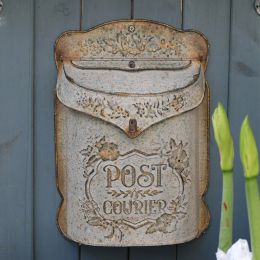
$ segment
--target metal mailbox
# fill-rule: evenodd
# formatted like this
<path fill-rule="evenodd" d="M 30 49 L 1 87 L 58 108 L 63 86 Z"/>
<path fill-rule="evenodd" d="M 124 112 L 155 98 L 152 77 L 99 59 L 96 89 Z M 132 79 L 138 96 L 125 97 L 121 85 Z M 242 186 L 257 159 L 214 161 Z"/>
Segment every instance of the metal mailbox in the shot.
<path fill-rule="evenodd" d="M 209 93 L 205 78 L 208 49 L 207 39 L 200 33 L 192 31 L 180 31 L 170 26 L 156 22 L 141 20 L 122 20 L 107 23 L 85 32 L 71 31 L 63 33 L 56 42 L 55 55 L 58 72 L 55 115 L 56 137 L 57 184 L 62 197 L 62 201 L 57 218 L 59 227 L 64 235 L 68 238 L 82 244 L 108 246 L 147 246 L 183 243 L 199 236 L 209 224 L 209 212 L 203 200 L 208 181 L 208 119 Z"/>

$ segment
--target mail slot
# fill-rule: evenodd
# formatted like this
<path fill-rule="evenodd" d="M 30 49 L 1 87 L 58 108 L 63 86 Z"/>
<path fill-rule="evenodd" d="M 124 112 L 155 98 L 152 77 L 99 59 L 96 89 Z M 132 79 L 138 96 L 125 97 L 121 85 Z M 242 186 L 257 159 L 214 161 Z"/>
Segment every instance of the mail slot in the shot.
<path fill-rule="evenodd" d="M 170 26 L 156 22 L 141 20 L 122 20 L 107 23 L 86 31 L 71 31 L 63 33 L 56 41 L 55 56 L 58 73 L 56 91 L 55 119 L 57 183 L 62 199 L 57 218 L 59 228 L 66 237 L 81 244 L 104 246 L 151 246 L 183 243 L 199 236 L 209 225 L 209 213 L 203 198 L 208 182 L 208 124 L 209 92 L 205 76 L 207 62 L 208 46 L 207 40 L 201 33 L 192 31 L 180 31 Z"/>

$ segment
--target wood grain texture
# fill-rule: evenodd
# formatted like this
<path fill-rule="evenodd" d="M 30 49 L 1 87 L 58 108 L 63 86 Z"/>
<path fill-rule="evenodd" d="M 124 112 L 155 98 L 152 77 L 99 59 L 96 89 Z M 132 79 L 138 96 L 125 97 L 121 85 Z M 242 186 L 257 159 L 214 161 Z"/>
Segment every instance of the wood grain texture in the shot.
<path fill-rule="evenodd" d="M 33 73 L 33 58 L 31 50 L 33 49 L 33 1 L 29 0 L 21 1 L 13 0 L 4 3 L 4 8 L 0 15 L 0 87 L 1 91 L 0 98 L 0 116 L 1 120 L 0 133 L 0 243 L 0 259 L 10 260 L 21 259 L 33 260 L 33 241 L 32 232 L 33 228 L 32 209 L 32 183 L 33 179 L 32 168 L 32 156 L 33 152 L 32 148 L 33 138 L 32 122 L 33 118 L 32 113 Z"/>
<path fill-rule="evenodd" d="M 35 153 L 34 157 L 35 161 L 34 205 L 35 237 L 35 259 L 39 260 L 43 259 L 54 260 L 78 259 L 78 245 L 65 239 L 58 230 L 56 223 L 56 213 L 60 203 L 61 199 L 56 188 L 55 167 L 54 136 L 54 92 L 57 72 L 54 61 L 54 44 L 57 37 L 64 31 L 79 28 L 79 14 L 80 10 L 79 5 L 80 1 L 58 0 L 37 0 L 35 3 L 35 64 L 35 119 L 34 123 L 35 133 Z"/>
<path fill-rule="evenodd" d="M 60 33 L 66 30 L 79 28 L 80 8 L 80 0 L 73 1 L 65 0 L 23 0 L 4 1 L 4 9 L 0 14 L 0 116 L 1 120 L 0 135 L 0 259 L 11 260 L 22 259 L 26 260 L 37 259 L 64 260 L 79 259 L 84 260 L 137 259 L 176 259 L 176 247 L 170 246 L 142 248 L 125 248 L 82 247 L 80 252 L 78 245 L 65 239 L 58 230 L 56 224 L 56 212 L 60 202 L 60 197 L 57 191 L 55 181 L 54 127 L 53 119 L 54 109 L 53 102 L 56 74 L 53 53 L 54 41 Z M 240 125 L 244 115 L 249 114 L 258 144 L 260 139 L 259 101 L 260 91 L 260 54 L 259 50 L 260 36 L 260 20 L 253 7 L 253 0 L 248 1 L 240 0 L 233 1 L 231 11 L 230 0 L 209 1 L 205 0 L 184 0 L 184 17 L 181 17 L 181 0 L 134 0 L 134 17 L 161 21 L 181 28 L 183 19 L 185 29 L 192 28 L 203 32 L 208 38 L 211 44 L 207 77 L 211 91 L 211 109 L 215 108 L 218 101 L 222 101 L 228 109 L 237 150 Z M 215 143 L 211 134 L 210 145 L 211 157 L 210 182 L 207 198 L 212 217 L 211 225 L 206 234 L 199 239 L 177 247 L 179 260 L 213 259 L 217 245 L 220 216 L 221 188 L 222 182 Z M 130 18 L 131 0 L 83 0 L 84 4 L 83 28 L 88 28 L 112 19 Z M 235 160 L 235 191 L 234 240 L 240 237 L 249 239 L 244 189 L 244 182 L 238 154 Z M 34 25 L 35 29 L 35 64 L 33 55 L 34 51 Z M 34 254 L 33 258 L 33 224 L 35 241 Z M 33 196 L 34 198 L 34 221 L 33 218 Z M 33 188 L 33 174 L 35 179 Z M 232 22 L 230 27 L 230 17 Z"/>
<path fill-rule="evenodd" d="M 120 19 L 128 19 L 130 18 L 131 8 L 131 4 L 130 0 L 98 0 L 100 1 L 92 0 L 83 0 L 83 29 L 86 29 L 85 30 L 100 24 L 106 22 L 113 20 Z"/>
<path fill-rule="evenodd" d="M 208 69 L 207 68 L 206 79 L 208 80 L 211 94 L 211 111 L 215 108 L 218 101 L 221 101 L 227 107 L 228 87 L 229 55 L 229 41 L 230 19 L 230 1 L 223 0 L 219 1 L 195 0 L 184 0 L 184 29 L 195 29 L 201 31 L 208 38 L 210 45 Z M 177 259 L 185 260 L 191 259 L 195 260 L 204 259 L 214 259 L 216 250 L 218 245 L 218 237 L 221 205 L 222 179 L 219 164 L 219 157 L 212 133 L 210 136 L 210 177 L 209 188 L 206 196 L 206 200 L 209 206 L 211 217 L 211 222 L 209 228 L 202 237 L 189 243 L 178 246 L 178 255 Z"/>
<path fill-rule="evenodd" d="M 181 1 L 175 0 L 163 0 L 159 1 L 153 0 L 134 0 L 134 18 L 154 20 L 166 23 L 176 27 L 180 29 L 181 27 L 182 20 L 181 5 Z M 161 259 L 166 259 L 164 260 L 171 259 L 171 260 L 176 259 L 176 246 L 164 246 L 162 247 L 152 247 L 140 248 L 142 247 L 131 248 L 129 254 L 129 259 L 133 260 L 144 259 L 149 258 L 150 260 L 163 258 Z"/>
<path fill-rule="evenodd" d="M 229 107 L 229 115 L 234 136 L 234 140 L 236 147 L 237 155 L 235 158 L 235 167 L 234 171 L 235 175 L 235 192 L 236 194 L 234 204 L 234 241 L 241 237 L 249 240 L 249 230 L 247 218 L 247 213 L 245 195 L 243 171 L 241 165 L 239 155 L 239 139 L 240 127 L 244 118 L 248 113 L 257 143 L 259 148 L 260 142 L 260 101 L 260 48 L 260 18 L 255 11 L 253 5 L 254 1 L 235 0 L 232 5 L 231 44 L 230 76 Z"/>
<path fill-rule="evenodd" d="M 131 4 L 130 0 L 109 0 L 111 1 L 103 0 L 98 1 L 94 0 L 83 0 L 83 29 L 87 29 L 97 25 L 111 20 L 120 19 L 129 19 L 131 11 Z M 128 259 L 128 252 L 127 248 L 115 248 L 99 247 L 85 246 L 81 246 L 80 256 L 80 260 L 106 260 L 119 259 L 121 260 Z"/>
<path fill-rule="evenodd" d="M 181 28 L 182 18 L 181 5 L 181 1 L 179 0 L 159 0 L 161 1 L 155 0 L 135 0 L 134 3 L 134 18 L 139 19 L 146 19 L 158 21 L 169 24 L 175 27 L 180 29 Z"/>

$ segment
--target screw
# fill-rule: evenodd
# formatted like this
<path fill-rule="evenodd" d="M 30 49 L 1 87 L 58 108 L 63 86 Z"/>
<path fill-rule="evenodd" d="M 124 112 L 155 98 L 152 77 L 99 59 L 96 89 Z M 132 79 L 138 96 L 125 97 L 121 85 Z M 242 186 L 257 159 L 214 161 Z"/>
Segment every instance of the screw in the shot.
<path fill-rule="evenodd" d="M 132 25 L 131 24 L 128 28 L 129 32 L 134 32 L 135 31 L 135 27 Z"/>
<path fill-rule="evenodd" d="M 131 68 L 135 68 L 135 62 L 134 61 L 130 61 L 129 64 L 130 69 Z"/>

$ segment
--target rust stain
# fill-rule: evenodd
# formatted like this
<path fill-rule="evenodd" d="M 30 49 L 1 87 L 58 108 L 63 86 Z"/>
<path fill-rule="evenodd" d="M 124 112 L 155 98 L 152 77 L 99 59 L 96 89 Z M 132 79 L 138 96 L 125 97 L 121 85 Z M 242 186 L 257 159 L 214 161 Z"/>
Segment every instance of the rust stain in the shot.
<path fill-rule="evenodd" d="M 66 191 L 65 186 L 66 188 L 65 179 L 65 161 L 63 157 L 61 146 L 62 139 L 61 135 L 62 131 L 62 120 L 60 117 L 62 114 L 62 104 L 55 95 L 55 140 L 56 162 L 56 180 L 57 188 L 61 197 L 61 201 L 58 209 L 56 219 L 57 225 L 60 231 L 64 236 L 66 239 L 67 237 L 67 214 L 66 195 Z"/>
<path fill-rule="evenodd" d="M 228 208 L 227 203 L 225 201 L 223 205 L 225 210 L 229 209 Z"/>
<path fill-rule="evenodd" d="M 143 131 L 142 129 L 137 127 L 136 131 L 133 131 L 133 132 L 129 130 L 129 127 L 125 128 L 127 129 L 124 129 L 125 134 L 130 138 L 132 139 L 138 137 Z"/>

